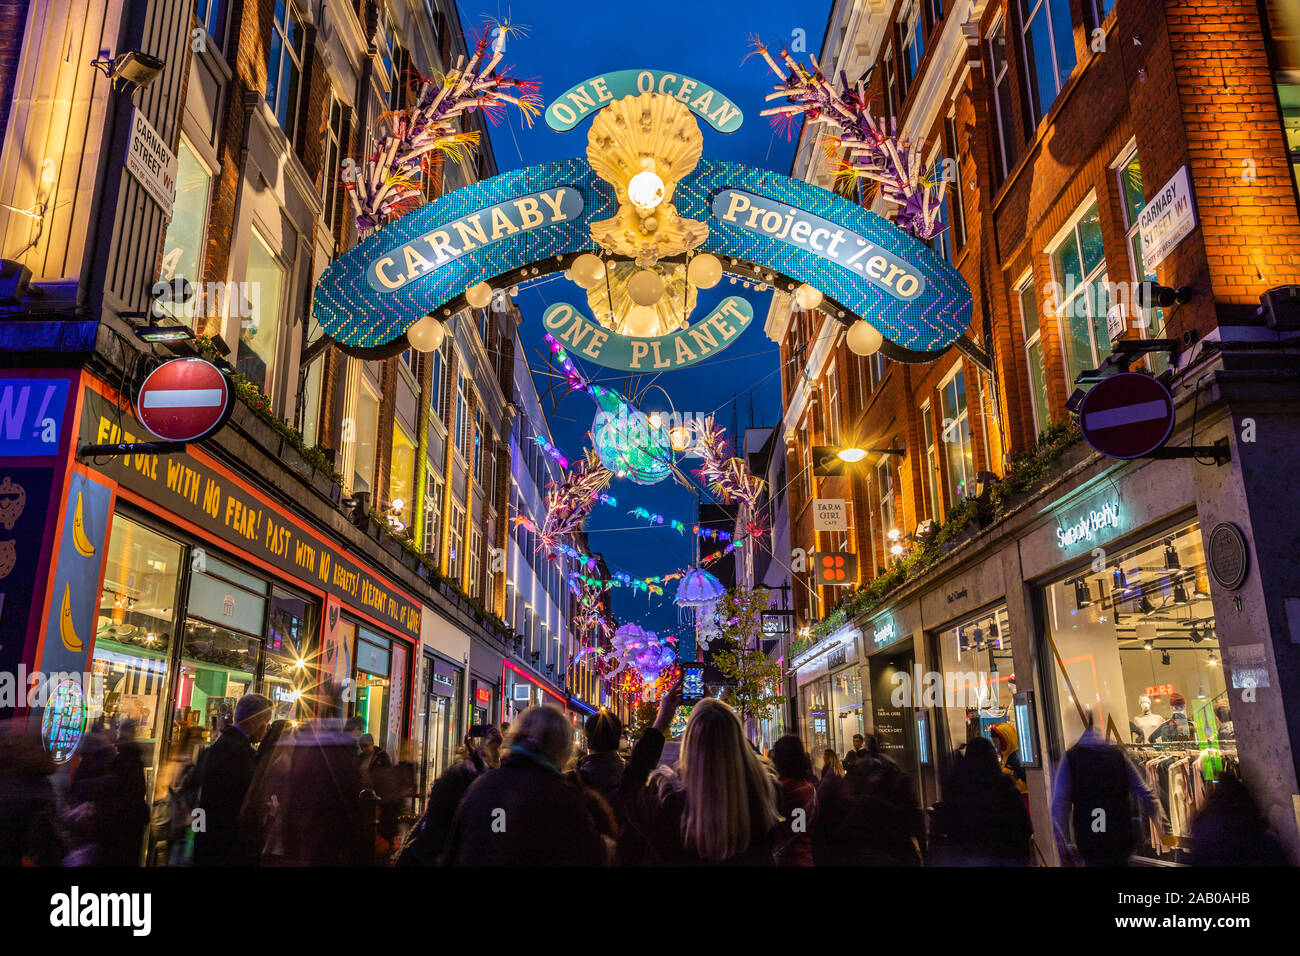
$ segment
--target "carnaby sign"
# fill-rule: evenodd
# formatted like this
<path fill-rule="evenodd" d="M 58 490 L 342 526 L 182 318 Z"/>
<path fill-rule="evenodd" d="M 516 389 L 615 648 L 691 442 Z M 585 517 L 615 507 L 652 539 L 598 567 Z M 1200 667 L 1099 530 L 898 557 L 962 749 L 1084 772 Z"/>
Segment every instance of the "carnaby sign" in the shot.
<path fill-rule="evenodd" d="M 543 324 L 552 335 L 579 356 L 606 367 L 626 371 L 669 370 L 690 366 L 708 358 L 735 342 L 753 319 L 752 306 L 743 298 L 727 297 L 705 317 L 698 319 L 687 328 L 659 337 L 631 337 L 611 333 L 580 313 L 574 305 L 557 303 L 548 308 L 543 316 Z"/>
<path fill-rule="evenodd" d="M 458 258 L 471 250 L 490 245 L 509 236 L 581 217 L 584 202 L 575 188 L 561 186 L 489 206 L 411 239 L 374 260 L 367 271 L 367 278 L 372 288 L 379 292 L 394 291 Z"/>
<path fill-rule="evenodd" d="M 404 332 L 423 315 L 464 308 L 466 288 L 481 282 L 510 284 L 563 270 L 567 259 L 592 250 L 591 224 L 616 216 L 619 208 L 611 186 L 596 176 L 586 159 L 571 159 L 515 170 L 444 195 L 378 230 L 334 261 L 315 287 L 312 309 L 323 330 L 348 353 L 371 359 L 396 355 L 408 346 Z M 924 243 L 866 209 L 827 190 L 774 172 L 706 158 L 675 186 L 673 204 L 678 216 L 706 223 L 710 230 L 697 250 L 757 267 L 775 283 L 812 283 L 847 321 L 865 316 L 884 336 L 883 354 L 902 363 L 929 361 L 944 353 L 970 326 L 973 300 L 963 276 Z"/>

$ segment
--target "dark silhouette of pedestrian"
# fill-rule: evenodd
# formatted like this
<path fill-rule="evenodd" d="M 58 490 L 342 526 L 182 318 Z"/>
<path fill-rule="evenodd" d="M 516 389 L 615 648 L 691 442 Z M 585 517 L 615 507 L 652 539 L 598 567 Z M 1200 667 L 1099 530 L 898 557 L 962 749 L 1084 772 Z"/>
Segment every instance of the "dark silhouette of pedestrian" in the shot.
<path fill-rule="evenodd" d="M 934 809 L 931 839 L 931 862 L 938 865 L 959 866 L 1024 866 L 1030 862 L 1032 825 L 1014 778 L 1003 771 L 995 745 L 987 738 L 979 737 L 972 740 L 953 757 L 953 764 L 943 788 L 943 799 Z"/>
<path fill-rule="evenodd" d="M 257 766 L 257 754 L 254 747 L 264 736 L 269 725 L 272 711 L 271 701 L 262 695 L 248 694 L 237 700 L 233 722 L 200 758 L 198 808 L 201 812 L 195 824 L 195 866 L 207 867 L 253 866 L 258 862 L 258 847 L 253 844 L 253 834 L 241 832 L 240 813 Z"/>
<path fill-rule="evenodd" d="M 781 811 L 783 819 L 776 836 L 773 857 L 777 866 L 813 866 L 812 837 L 818 820 L 819 810 L 816 781 L 812 771 L 811 759 L 804 748 L 800 738 L 792 734 L 783 736 L 776 741 L 771 751 L 781 790 Z"/>

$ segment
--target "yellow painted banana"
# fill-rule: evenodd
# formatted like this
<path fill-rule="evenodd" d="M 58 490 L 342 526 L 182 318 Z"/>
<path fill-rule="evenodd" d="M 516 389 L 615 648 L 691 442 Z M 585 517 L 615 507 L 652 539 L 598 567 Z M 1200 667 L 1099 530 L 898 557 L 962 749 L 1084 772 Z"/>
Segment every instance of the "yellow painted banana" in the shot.
<path fill-rule="evenodd" d="M 73 539 L 74 547 L 80 555 L 88 557 L 95 555 L 95 546 L 90 542 L 85 533 L 83 514 L 82 494 L 78 491 L 73 523 Z"/>
<path fill-rule="evenodd" d="M 70 584 L 65 582 L 65 592 L 62 599 L 59 626 L 61 639 L 66 649 L 74 653 L 79 652 L 84 648 L 81 640 L 76 634 L 72 618 L 72 613 L 70 605 Z"/>

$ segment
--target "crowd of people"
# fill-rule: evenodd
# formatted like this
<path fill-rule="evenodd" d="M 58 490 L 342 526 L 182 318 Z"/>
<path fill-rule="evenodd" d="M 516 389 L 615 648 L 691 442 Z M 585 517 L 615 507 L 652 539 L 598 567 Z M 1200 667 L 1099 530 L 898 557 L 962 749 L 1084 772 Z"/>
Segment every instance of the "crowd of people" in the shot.
<path fill-rule="evenodd" d="M 414 825 L 399 827 L 400 810 L 414 793 L 413 767 L 391 759 L 364 730 L 361 720 L 272 721 L 272 702 L 253 693 L 238 700 L 232 724 L 200 754 L 193 738 L 174 747 L 165 776 L 164 818 L 152 820 L 161 863 L 207 867 L 311 865 L 484 866 L 502 865 L 961 866 L 1025 866 L 1046 862 L 1031 825 L 1027 790 L 1010 724 L 968 741 L 949 760 L 939 802 L 923 810 L 915 780 L 867 734 L 856 735 L 848 753 L 823 752 L 819 777 L 800 737 L 786 734 L 764 754 L 746 738 L 743 722 L 726 703 L 707 697 L 691 708 L 676 761 L 664 757 L 669 727 L 680 706 L 680 687 L 663 698 L 655 721 L 631 746 L 616 715 L 601 710 L 585 724 L 585 749 L 575 748 L 569 718 L 551 706 L 531 706 L 510 726 L 480 728 L 463 742 L 451 767 L 432 784 Z M 50 779 L 56 767 L 37 739 L 19 728 L 0 733 L 0 865 L 131 865 L 138 861 L 151 818 L 141 755 L 128 722 L 115 730 L 98 726 L 82 743 L 65 800 L 58 800 Z M 1052 788 L 1053 836 L 1063 863 L 1093 866 L 1125 866 L 1136 846 L 1131 800 L 1160 826 L 1162 809 L 1121 751 L 1090 727 L 1060 763 Z M 1286 860 L 1243 785 L 1231 779 L 1219 784 L 1193 828 L 1192 862 L 1219 865 L 1282 865 Z"/>

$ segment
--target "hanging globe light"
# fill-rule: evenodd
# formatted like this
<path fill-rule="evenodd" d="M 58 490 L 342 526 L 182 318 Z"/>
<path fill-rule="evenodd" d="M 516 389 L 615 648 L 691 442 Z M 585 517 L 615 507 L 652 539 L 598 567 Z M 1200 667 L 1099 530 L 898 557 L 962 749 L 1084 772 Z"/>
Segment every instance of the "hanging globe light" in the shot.
<path fill-rule="evenodd" d="M 628 294 L 635 304 L 646 307 L 654 306 L 662 297 L 664 290 L 664 280 L 659 274 L 648 269 L 642 269 L 629 278 L 627 285 Z"/>
<path fill-rule="evenodd" d="M 425 315 L 408 328 L 406 333 L 408 341 L 414 350 L 421 353 L 432 352 L 440 347 L 445 337 L 445 326 L 432 315 Z"/>
<path fill-rule="evenodd" d="M 604 278 L 606 269 L 604 261 L 598 256 L 592 253 L 584 253 L 574 260 L 569 271 L 574 282 L 584 289 L 592 289 Z"/>
<path fill-rule="evenodd" d="M 865 319 L 859 319 L 850 328 L 846 337 L 846 341 L 851 351 L 858 355 L 865 356 L 873 354 L 879 350 L 883 342 L 883 337 L 880 332 Z"/>
<path fill-rule="evenodd" d="M 479 282 L 466 289 L 465 296 L 467 304 L 474 308 L 484 308 L 491 302 L 493 293 L 492 287 L 487 282 Z"/>
<path fill-rule="evenodd" d="M 722 277 L 722 265 L 716 257 L 708 253 L 702 253 L 691 259 L 688 268 L 688 278 L 691 284 L 697 288 L 702 289 L 712 288 L 718 284 Z"/>
<path fill-rule="evenodd" d="M 823 294 L 816 288 L 806 283 L 801 285 L 796 289 L 794 294 L 796 301 L 800 308 L 809 311 L 816 309 L 823 300 Z"/>

